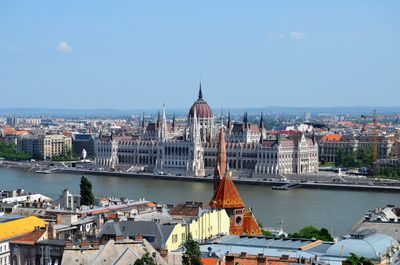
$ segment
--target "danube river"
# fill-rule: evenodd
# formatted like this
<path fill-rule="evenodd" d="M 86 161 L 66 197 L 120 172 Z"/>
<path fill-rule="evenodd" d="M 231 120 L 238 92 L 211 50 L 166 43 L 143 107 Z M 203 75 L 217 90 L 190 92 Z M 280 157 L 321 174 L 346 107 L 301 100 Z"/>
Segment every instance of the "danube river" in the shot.
<path fill-rule="evenodd" d="M 297 189 L 286 191 L 273 190 L 268 186 L 238 185 L 239 192 L 247 205 L 252 207 L 257 219 L 267 226 L 277 227 L 282 220 L 284 230 L 290 232 L 295 231 L 307 225 L 313 225 L 319 227 L 326 227 L 336 236 L 345 234 L 362 216 L 366 212 L 370 209 L 388 204 L 400 205 L 400 194 L 371 192 L 324 190 Z M 212 196 L 212 183 L 132 178 L 128 177 L 106 176 L 93 176 L 88 176 L 92 183 L 95 196 L 105 195 L 121 197 L 127 197 L 132 199 L 141 198 L 164 203 L 177 203 L 187 201 L 200 201 L 208 203 Z M 79 194 L 80 175 L 62 174 L 39 174 L 22 169 L 12 169 L 0 168 L 0 190 L 6 190 L 22 188 L 28 191 L 37 192 L 54 198 L 58 198 L 63 189 L 67 188 L 74 192 Z"/>

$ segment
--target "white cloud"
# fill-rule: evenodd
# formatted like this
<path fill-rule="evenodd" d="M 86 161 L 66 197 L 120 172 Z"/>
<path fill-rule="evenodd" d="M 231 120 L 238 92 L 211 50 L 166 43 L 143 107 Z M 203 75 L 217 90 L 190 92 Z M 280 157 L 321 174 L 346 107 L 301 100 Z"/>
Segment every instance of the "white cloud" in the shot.
<path fill-rule="evenodd" d="M 294 40 L 306 40 L 306 36 L 304 32 L 290 32 L 290 37 Z"/>
<path fill-rule="evenodd" d="M 62 42 L 59 42 L 57 49 L 60 52 L 68 53 L 72 51 L 72 49 L 69 44 L 65 41 L 60 41 Z"/>

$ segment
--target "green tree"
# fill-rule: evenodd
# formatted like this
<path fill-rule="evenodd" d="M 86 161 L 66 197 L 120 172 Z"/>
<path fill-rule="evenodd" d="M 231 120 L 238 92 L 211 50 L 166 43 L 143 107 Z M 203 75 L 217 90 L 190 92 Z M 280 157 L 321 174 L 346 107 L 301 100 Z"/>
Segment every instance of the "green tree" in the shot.
<path fill-rule="evenodd" d="M 371 149 L 359 149 L 353 152 L 352 152 L 345 150 L 338 150 L 337 155 L 337 161 L 336 165 L 342 167 L 352 168 L 357 167 L 367 167 L 371 166 L 373 159 L 373 154 Z"/>
<path fill-rule="evenodd" d="M 3 158 L 8 160 L 19 161 L 28 160 L 32 158 L 32 155 L 26 152 L 20 151 L 17 150 L 15 144 L 11 143 L 1 142 L 0 140 L 0 158 Z"/>
<path fill-rule="evenodd" d="M 350 257 L 349 257 L 345 260 L 345 264 L 346 263 L 350 265 L 373 265 L 373 262 L 364 257 L 357 256 L 356 254 L 352 253 L 350 253 Z"/>
<path fill-rule="evenodd" d="M 156 253 L 152 253 L 151 256 L 149 252 L 146 252 L 141 258 L 136 260 L 134 263 L 134 265 L 157 265 L 156 257 Z"/>
<path fill-rule="evenodd" d="M 81 201 L 81 205 L 85 205 L 89 206 L 94 204 L 94 196 L 92 190 L 92 185 L 90 181 L 84 176 L 82 176 L 80 184 L 80 191 Z"/>
<path fill-rule="evenodd" d="M 199 244 L 197 241 L 193 240 L 191 233 L 189 233 L 188 237 L 185 243 L 184 244 L 185 252 L 182 257 L 182 264 L 185 265 L 201 265 L 203 264 L 201 260 L 201 254 Z"/>
<path fill-rule="evenodd" d="M 319 229 L 313 226 L 307 226 L 305 227 L 299 231 L 288 235 L 289 238 L 299 238 L 314 239 L 332 242 L 333 238 L 329 232 L 326 228 L 323 228 Z"/>

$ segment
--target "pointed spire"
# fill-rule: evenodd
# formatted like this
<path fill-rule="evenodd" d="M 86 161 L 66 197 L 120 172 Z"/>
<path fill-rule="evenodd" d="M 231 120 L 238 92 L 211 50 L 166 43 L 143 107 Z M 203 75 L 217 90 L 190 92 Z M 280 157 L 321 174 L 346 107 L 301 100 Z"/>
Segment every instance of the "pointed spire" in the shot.
<path fill-rule="evenodd" d="M 313 129 L 312 137 L 312 141 L 314 145 L 317 143 L 315 135 L 315 131 Z"/>
<path fill-rule="evenodd" d="M 260 144 L 262 144 L 264 139 L 264 119 L 263 112 L 261 112 L 260 123 L 259 130 L 260 128 Z"/>
<path fill-rule="evenodd" d="M 203 99 L 203 95 L 201 86 L 201 82 L 200 80 L 199 88 L 198 99 Z"/>
<path fill-rule="evenodd" d="M 260 122 L 260 126 L 259 126 L 262 131 L 264 128 L 264 116 L 262 111 L 261 113 Z"/>
<path fill-rule="evenodd" d="M 157 129 L 160 125 L 160 111 L 158 111 L 158 113 L 156 125 Z"/>
<path fill-rule="evenodd" d="M 163 142 L 167 137 L 166 138 L 167 134 L 167 124 L 165 108 L 165 104 L 163 104 L 162 111 L 161 129 L 161 133 L 160 137 Z"/>
<path fill-rule="evenodd" d="M 141 126 L 144 130 L 145 126 L 145 114 L 143 111 L 142 118 L 142 126 Z"/>
<path fill-rule="evenodd" d="M 229 130 L 231 126 L 231 114 L 229 110 L 228 115 L 228 121 L 227 126 Z"/>
<path fill-rule="evenodd" d="M 247 108 L 244 114 L 243 121 L 243 125 L 246 130 L 248 127 L 248 115 Z"/>
<path fill-rule="evenodd" d="M 217 158 L 217 163 L 216 167 L 214 171 L 214 192 L 215 192 L 218 186 L 220 180 L 223 178 L 227 171 L 227 157 L 226 148 L 225 133 L 223 128 L 221 126 L 219 134 L 219 140 Z"/>
<path fill-rule="evenodd" d="M 174 130 L 176 126 L 176 120 L 175 113 L 173 113 L 172 127 Z"/>
<path fill-rule="evenodd" d="M 197 118 L 197 115 L 196 108 L 194 108 L 194 112 L 191 127 L 191 139 L 194 143 L 195 142 L 199 140 L 200 140 L 200 135 L 199 126 Z"/>

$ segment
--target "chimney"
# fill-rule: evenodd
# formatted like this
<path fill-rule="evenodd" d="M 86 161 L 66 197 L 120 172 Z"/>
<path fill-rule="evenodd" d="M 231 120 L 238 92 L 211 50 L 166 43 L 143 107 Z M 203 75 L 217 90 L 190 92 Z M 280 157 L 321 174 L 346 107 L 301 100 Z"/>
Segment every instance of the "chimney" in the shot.
<path fill-rule="evenodd" d="M 66 241 L 64 247 L 66 249 L 72 249 L 73 245 L 71 241 Z"/>
<path fill-rule="evenodd" d="M 239 257 L 242 258 L 246 258 L 247 254 L 246 252 L 241 252 Z"/>
<path fill-rule="evenodd" d="M 134 241 L 143 241 L 143 239 L 144 239 L 142 235 L 138 234 L 134 236 Z"/>
<path fill-rule="evenodd" d="M 235 265 L 235 257 L 233 255 L 229 254 L 228 253 L 225 257 L 225 265 Z"/>
<path fill-rule="evenodd" d="M 100 244 L 99 241 L 93 241 L 92 244 L 93 249 L 99 249 Z"/>
<path fill-rule="evenodd" d="M 80 245 L 80 248 L 84 249 L 88 249 L 90 246 L 89 242 L 87 241 L 82 241 Z"/>
<path fill-rule="evenodd" d="M 265 256 L 261 253 L 257 255 L 257 265 L 265 265 L 267 264 L 267 260 Z"/>
<path fill-rule="evenodd" d="M 59 214 L 57 214 L 56 219 L 56 224 L 60 224 L 61 222 L 61 215 Z"/>
<path fill-rule="evenodd" d="M 124 241 L 124 239 L 125 239 L 123 235 L 117 235 L 115 239 L 115 241 Z"/>

